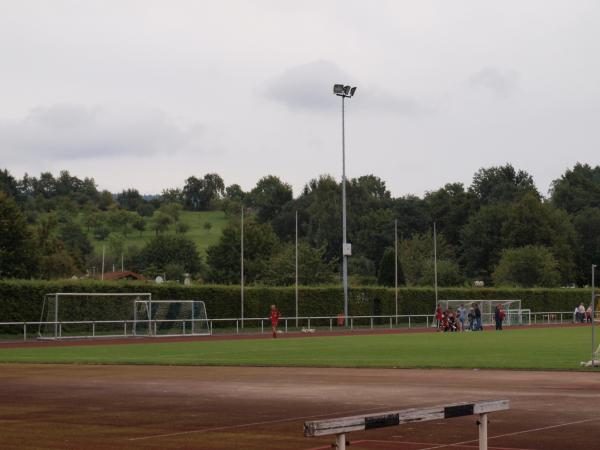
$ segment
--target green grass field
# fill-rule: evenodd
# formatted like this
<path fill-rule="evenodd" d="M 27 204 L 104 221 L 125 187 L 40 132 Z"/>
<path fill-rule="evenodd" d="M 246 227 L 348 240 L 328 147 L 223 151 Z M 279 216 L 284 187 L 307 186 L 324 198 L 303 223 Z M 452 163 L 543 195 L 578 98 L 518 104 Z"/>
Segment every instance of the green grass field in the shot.
<path fill-rule="evenodd" d="M 185 233 L 186 237 L 194 241 L 200 254 L 204 255 L 208 247 L 217 243 L 222 233 L 223 228 L 227 225 L 227 219 L 223 211 L 208 211 L 204 212 L 184 211 L 180 211 L 180 222 L 187 224 L 190 230 Z M 142 232 L 132 231 L 126 236 L 125 246 L 134 245 L 140 248 L 155 235 L 148 222 L 146 230 Z M 93 238 L 93 234 L 90 230 L 87 234 L 96 252 L 101 254 L 103 242 Z M 212 225 L 211 230 L 206 230 L 203 225 L 208 222 Z M 174 233 L 172 225 L 171 228 L 167 233 Z"/>
<path fill-rule="evenodd" d="M 481 333 L 442 333 L 345 336 L 273 339 L 265 335 L 265 339 L 232 340 L 86 346 L 43 347 L 0 349 L 0 363 L 46 363 L 198 365 L 312 366 L 327 367 L 463 368 L 581 370 L 580 361 L 590 359 L 590 330 L 586 326 L 581 328 L 523 329 L 506 330 L 500 333 L 489 331 Z"/>

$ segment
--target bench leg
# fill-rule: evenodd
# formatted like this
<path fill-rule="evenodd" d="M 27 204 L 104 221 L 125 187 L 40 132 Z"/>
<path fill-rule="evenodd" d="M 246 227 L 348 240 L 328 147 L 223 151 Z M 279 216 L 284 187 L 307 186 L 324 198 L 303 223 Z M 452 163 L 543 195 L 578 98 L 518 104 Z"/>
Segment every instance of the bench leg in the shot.
<path fill-rule="evenodd" d="M 479 431 L 479 450 L 488 450 L 488 441 L 487 430 L 488 420 L 487 415 L 486 413 L 480 414 L 478 423 Z"/>
<path fill-rule="evenodd" d="M 345 434 L 343 433 L 341 434 L 337 434 L 336 437 L 336 442 L 337 450 L 346 450 L 346 443 Z"/>

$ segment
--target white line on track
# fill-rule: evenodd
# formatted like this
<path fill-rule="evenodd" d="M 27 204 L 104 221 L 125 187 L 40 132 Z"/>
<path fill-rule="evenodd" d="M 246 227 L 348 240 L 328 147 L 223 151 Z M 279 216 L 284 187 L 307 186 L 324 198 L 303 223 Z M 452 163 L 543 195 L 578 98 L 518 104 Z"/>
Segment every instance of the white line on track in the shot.
<path fill-rule="evenodd" d="M 156 438 L 170 437 L 189 434 L 198 433 L 217 431 L 221 431 L 231 429 L 235 429 L 254 426 L 266 425 L 304 420 L 330 416 L 336 416 L 341 414 L 367 412 L 381 409 L 382 405 L 374 407 L 349 410 L 341 412 L 338 411 L 330 413 L 315 415 L 290 418 L 249 423 L 208 428 L 169 433 L 145 436 L 127 439 L 130 441 L 146 440 Z"/>
<path fill-rule="evenodd" d="M 557 428 L 600 420 L 600 416 L 595 418 L 591 418 L 549 426 L 530 429 L 514 432 L 491 436 L 488 437 L 488 440 L 493 439 L 512 436 L 540 431 L 544 431 Z M 443 444 L 431 447 L 425 448 L 419 450 L 431 450 L 451 447 L 463 445 L 477 442 L 477 440 L 470 440 L 466 441 L 458 442 L 450 444 Z"/>

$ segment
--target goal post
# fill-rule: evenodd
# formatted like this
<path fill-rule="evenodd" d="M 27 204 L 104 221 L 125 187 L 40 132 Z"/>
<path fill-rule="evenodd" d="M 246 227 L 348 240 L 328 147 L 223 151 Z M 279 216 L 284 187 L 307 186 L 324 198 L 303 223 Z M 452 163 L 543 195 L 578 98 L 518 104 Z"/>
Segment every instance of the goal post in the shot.
<path fill-rule="evenodd" d="M 148 293 L 117 292 L 113 293 L 83 292 L 58 292 L 46 294 L 43 299 L 38 330 L 38 339 L 55 339 L 126 336 L 131 334 L 132 317 L 131 313 L 134 302 L 141 299 L 152 302 L 152 295 Z"/>
<path fill-rule="evenodd" d="M 468 313 L 476 303 L 481 311 L 483 325 L 489 325 L 494 323 L 494 314 L 496 306 L 500 304 L 505 313 L 504 325 L 530 325 L 530 311 L 521 309 L 521 299 L 450 299 L 448 300 L 439 300 L 438 302 L 444 310 L 451 308 L 456 311 L 462 304 Z"/>
<path fill-rule="evenodd" d="M 205 336 L 211 334 L 211 328 L 207 315 L 205 303 L 199 300 L 136 300 L 134 303 L 133 318 L 134 316 L 133 335 L 168 336 Z"/>

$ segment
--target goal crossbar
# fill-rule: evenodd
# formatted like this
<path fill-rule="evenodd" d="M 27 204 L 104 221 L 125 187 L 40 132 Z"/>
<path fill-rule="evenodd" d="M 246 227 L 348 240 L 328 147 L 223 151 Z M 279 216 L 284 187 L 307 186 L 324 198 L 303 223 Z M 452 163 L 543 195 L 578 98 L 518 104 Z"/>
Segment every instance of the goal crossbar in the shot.
<path fill-rule="evenodd" d="M 205 303 L 200 300 L 135 300 L 133 314 L 134 318 L 133 329 L 134 335 L 145 335 L 166 337 L 171 336 L 202 336 L 211 334 L 211 328 L 207 316 Z"/>

